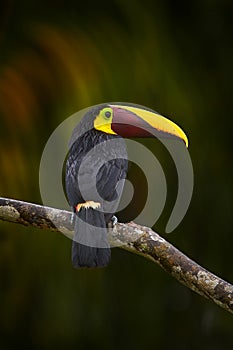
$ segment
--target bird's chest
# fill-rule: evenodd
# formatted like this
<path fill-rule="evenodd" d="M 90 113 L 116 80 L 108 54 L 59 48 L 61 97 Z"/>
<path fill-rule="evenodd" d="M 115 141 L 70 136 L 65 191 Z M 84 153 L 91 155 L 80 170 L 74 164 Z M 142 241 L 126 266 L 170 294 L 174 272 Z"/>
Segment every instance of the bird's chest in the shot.
<path fill-rule="evenodd" d="M 127 155 L 125 145 L 123 140 L 118 138 L 108 138 L 96 139 L 96 137 L 89 137 L 74 144 L 71 150 L 67 161 L 66 182 L 67 195 L 72 198 L 72 202 L 76 202 L 90 197 L 91 198 L 96 197 L 100 194 L 105 198 L 111 198 L 114 194 L 115 189 L 118 181 L 125 177 L 127 167 L 126 162 Z"/>

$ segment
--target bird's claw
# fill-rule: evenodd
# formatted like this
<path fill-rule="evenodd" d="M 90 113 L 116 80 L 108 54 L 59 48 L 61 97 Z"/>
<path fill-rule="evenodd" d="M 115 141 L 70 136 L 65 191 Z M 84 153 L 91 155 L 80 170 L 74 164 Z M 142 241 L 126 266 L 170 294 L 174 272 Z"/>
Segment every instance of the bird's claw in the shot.
<path fill-rule="evenodd" d="M 113 227 L 117 224 L 118 220 L 118 219 L 114 214 L 111 219 L 112 225 Z"/>
<path fill-rule="evenodd" d="M 75 219 L 75 213 L 73 212 L 71 213 L 70 224 L 73 225 L 74 225 Z"/>

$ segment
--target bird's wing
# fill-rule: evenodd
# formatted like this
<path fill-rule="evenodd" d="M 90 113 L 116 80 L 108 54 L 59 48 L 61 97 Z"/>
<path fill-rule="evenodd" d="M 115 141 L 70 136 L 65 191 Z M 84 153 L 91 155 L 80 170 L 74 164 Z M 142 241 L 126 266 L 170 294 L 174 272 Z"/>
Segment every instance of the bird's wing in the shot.
<path fill-rule="evenodd" d="M 96 180 L 97 188 L 98 192 L 102 198 L 106 201 L 110 201 L 115 200 L 118 196 L 120 198 L 123 187 L 123 181 L 119 183 L 120 180 L 125 180 L 127 172 L 127 168 L 128 168 L 126 159 L 113 159 L 104 164 L 100 169 L 97 175 Z"/>

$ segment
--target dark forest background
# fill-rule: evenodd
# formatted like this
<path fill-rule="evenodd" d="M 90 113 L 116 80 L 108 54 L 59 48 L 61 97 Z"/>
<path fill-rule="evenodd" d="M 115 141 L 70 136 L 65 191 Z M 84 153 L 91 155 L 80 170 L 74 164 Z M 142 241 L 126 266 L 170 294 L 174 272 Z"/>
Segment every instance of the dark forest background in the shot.
<path fill-rule="evenodd" d="M 233 4 L 231 0 L 161 1 L 67 1 L 58 0 L 14 1 L 1 1 L 0 15 L 0 196 L 41 203 L 38 177 L 41 154 L 49 136 L 63 120 L 80 109 L 103 102 L 114 101 L 132 102 L 150 107 L 171 118 L 183 127 L 189 137 L 195 184 L 191 205 L 183 221 L 171 235 L 163 234 L 174 200 L 174 194 L 177 188 L 173 166 L 166 161 L 166 156 L 160 151 L 168 180 L 170 192 L 164 213 L 154 228 L 177 247 L 205 267 L 228 281 L 233 282 L 232 255 L 233 238 L 232 231 L 232 191 L 233 49 Z M 230 314 L 184 287 L 154 264 L 139 256 L 113 248 L 111 265 L 106 269 L 77 271 L 72 268 L 70 258 L 71 241 L 61 235 L 0 222 L 0 349 L 22 348 L 39 349 L 168 349 L 173 348 L 186 349 L 227 350 L 233 347 L 233 320 Z M 136 189 L 140 187 L 141 174 L 134 178 Z M 154 144 L 150 140 L 149 145 L 156 152 Z"/>

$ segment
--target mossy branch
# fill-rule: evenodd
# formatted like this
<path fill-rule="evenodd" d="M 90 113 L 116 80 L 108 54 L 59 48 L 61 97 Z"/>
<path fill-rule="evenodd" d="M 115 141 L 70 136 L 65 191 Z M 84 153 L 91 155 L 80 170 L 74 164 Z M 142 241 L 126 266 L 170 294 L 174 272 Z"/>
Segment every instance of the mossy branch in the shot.
<path fill-rule="evenodd" d="M 180 282 L 197 293 L 211 300 L 215 303 L 229 312 L 233 313 L 233 285 L 216 276 L 196 263 L 155 232 L 149 228 L 131 222 L 126 224 L 118 223 L 111 231 L 110 239 L 112 244 L 135 253 L 139 253 L 145 257 L 151 259 Z M 0 198 L 0 219 L 6 221 L 52 231 L 60 232 L 71 239 L 73 238 L 73 229 L 71 217 L 72 213 L 67 211 L 6 198 Z"/>

